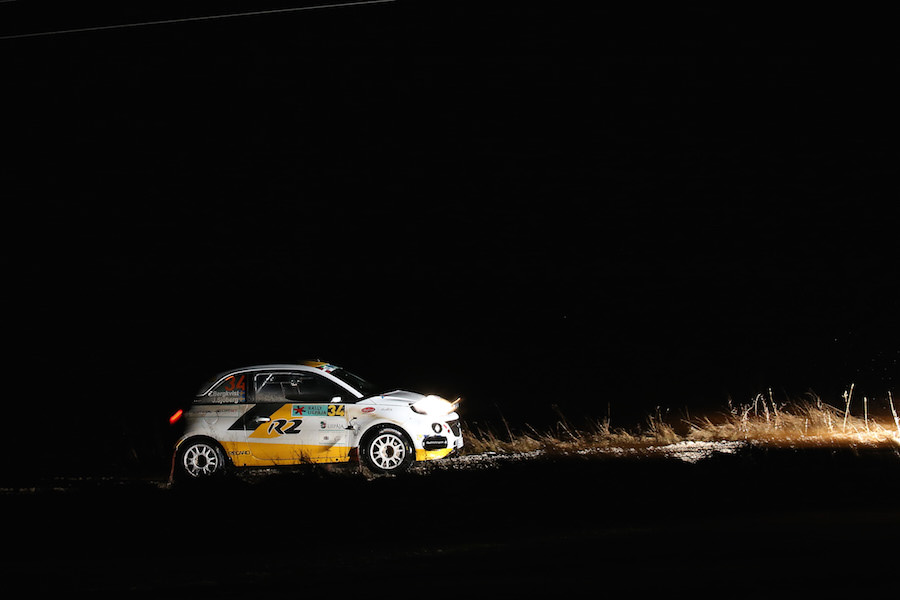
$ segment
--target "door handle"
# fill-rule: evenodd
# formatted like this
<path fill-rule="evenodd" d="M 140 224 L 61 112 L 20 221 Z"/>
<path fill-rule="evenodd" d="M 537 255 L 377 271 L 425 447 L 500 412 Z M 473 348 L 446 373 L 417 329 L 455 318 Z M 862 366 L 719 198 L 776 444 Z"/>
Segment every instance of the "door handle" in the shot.
<path fill-rule="evenodd" d="M 268 417 L 263 417 L 259 416 L 254 418 L 254 422 L 258 423 L 267 422 L 271 421 L 272 420 Z"/>

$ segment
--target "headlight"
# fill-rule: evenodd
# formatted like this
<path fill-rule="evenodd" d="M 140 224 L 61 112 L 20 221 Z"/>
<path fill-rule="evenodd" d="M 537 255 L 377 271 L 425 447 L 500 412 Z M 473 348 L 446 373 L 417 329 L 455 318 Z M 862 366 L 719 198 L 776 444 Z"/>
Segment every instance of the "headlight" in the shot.
<path fill-rule="evenodd" d="M 410 407 L 414 412 L 425 415 L 434 416 L 443 416 L 455 411 L 459 405 L 460 399 L 452 403 L 438 396 L 430 395 L 414 403 Z"/>

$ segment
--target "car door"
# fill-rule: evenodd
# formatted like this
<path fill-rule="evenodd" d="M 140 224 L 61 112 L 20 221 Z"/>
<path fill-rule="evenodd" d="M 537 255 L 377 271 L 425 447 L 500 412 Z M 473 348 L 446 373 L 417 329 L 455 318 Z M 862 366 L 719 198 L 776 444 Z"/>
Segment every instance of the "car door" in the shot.
<path fill-rule="evenodd" d="M 303 425 L 299 435 L 304 448 L 311 460 L 315 462 L 343 462 L 349 459 L 350 440 L 349 421 L 347 415 L 347 400 L 356 400 L 352 394 L 323 376 L 315 373 L 305 373 L 309 376 L 301 384 L 300 402 L 292 404 L 292 414 L 303 419 Z"/>
<path fill-rule="evenodd" d="M 249 410 L 244 420 L 249 450 L 260 464 L 296 464 L 304 462 L 339 462 L 348 458 L 349 452 L 346 412 L 338 386 L 319 375 L 307 372 L 277 371 L 267 371 L 254 374 L 253 389 L 255 406 Z"/>
<path fill-rule="evenodd" d="M 299 434 L 305 450 L 313 462 L 343 462 L 349 459 L 349 422 L 347 416 L 346 405 L 332 396 L 335 400 L 326 401 L 323 397 L 305 399 L 305 402 L 292 405 L 292 413 L 303 418 L 304 426 Z"/>

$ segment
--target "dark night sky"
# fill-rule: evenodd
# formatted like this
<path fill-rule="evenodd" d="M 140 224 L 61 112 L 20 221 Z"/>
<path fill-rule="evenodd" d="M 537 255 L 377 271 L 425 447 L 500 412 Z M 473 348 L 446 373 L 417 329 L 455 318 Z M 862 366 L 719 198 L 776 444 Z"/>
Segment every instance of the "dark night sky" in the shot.
<path fill-rule="evenodd" d="M 664 14 L 565 8 L 545 3 L 399 3 L 0 41 L 7 111 L 1 179 L 8 232 L 3 244 L 9 307 L 5 336 L 30 376 L 25 391 L 45 385 L 50 398 L 168 409 L 213 373 L 233 366 L 320 356 L 381 382 L 466 397 L 470 418 L 507 417 L 535 422 L 552 416 L 550 404 L 598 418 L 607 411 L 640 416 L 656 406 L 722 407 L 730 394 L 738 403 L 769 387 L 795 395 L 812 388 L 835 402 L 850 381 L 878 396 L 897 384 L 895 59 L 878 15 L 741 14 L 681 7 Z M 177 5 L 132 6 L 128 15 L 96 2 L 92 13 L 49 14 L 10 3 L 0 35 L 187 16 Z"/>

